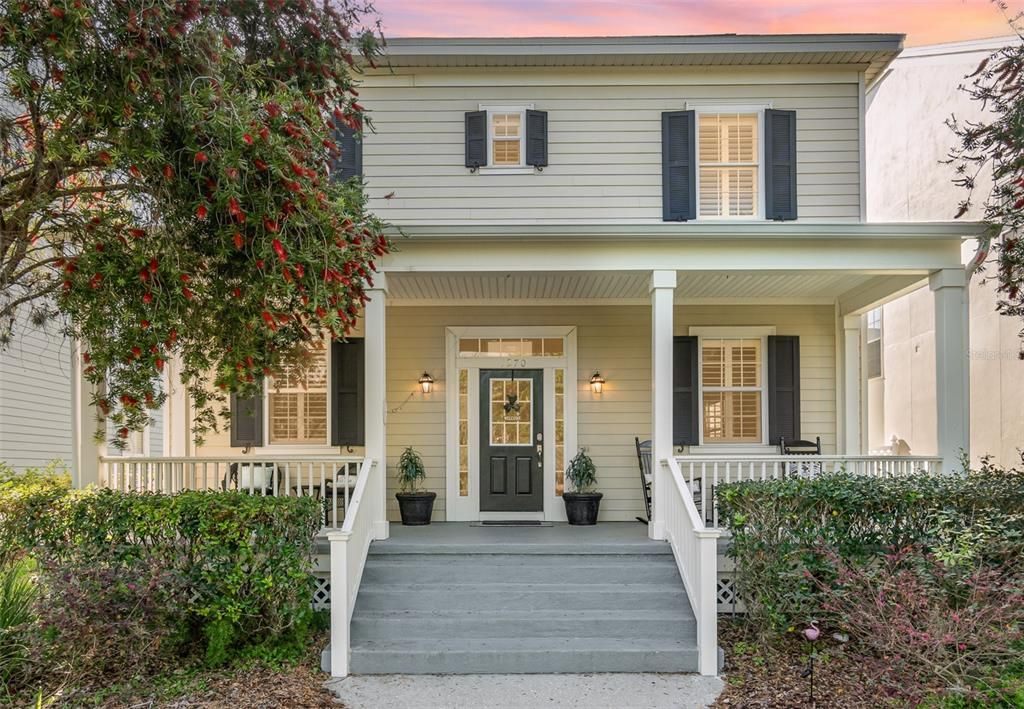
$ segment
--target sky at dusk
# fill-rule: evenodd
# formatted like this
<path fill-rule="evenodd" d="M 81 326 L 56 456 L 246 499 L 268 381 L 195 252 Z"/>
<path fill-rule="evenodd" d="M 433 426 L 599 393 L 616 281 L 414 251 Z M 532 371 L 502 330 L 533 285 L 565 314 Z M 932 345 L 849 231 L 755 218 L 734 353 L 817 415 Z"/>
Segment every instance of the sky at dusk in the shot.
<path fill-rule="evenodd" d="M 998 36 L 1009 34 L 1005 17 L 990 0 L 734 0 L 374 0 L 382 17 L 386 36 L 489 36 L 630 35 L 746 33 L 892 32 L 907 34 L 907 46 Z M 1024 10 L 1024 0 L 1007 0 L 1012 11 Z"/>

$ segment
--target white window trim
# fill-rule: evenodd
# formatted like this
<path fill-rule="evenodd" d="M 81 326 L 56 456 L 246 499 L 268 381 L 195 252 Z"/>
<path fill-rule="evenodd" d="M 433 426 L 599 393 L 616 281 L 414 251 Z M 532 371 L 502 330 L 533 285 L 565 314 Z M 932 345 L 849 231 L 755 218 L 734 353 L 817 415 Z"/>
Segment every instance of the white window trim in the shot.
<path fill-rule="evenodd" d="M 772 103 L 743 104 L 703 102 L 699 104 L 684 103 L 686 110 L 693 110 L 695 114 L 694 135 L 695 147 L 694 154 L 696 159 L 695 176 L 695 185 L 697 204 L 695 219 L 701 221 L 717 221 L 740 222 L 763 221 L 765 217 L 765 176 L 764 153 L 764 111 L 772 108 Z M 757 148 L 756 155 L 758 168 L 757 175 L 757 212 L 751 216 L 712 216 L 700 214 L 700 163 L 699 142 L 700 118 L 703 113 L 714 114 L 728 113 L 747 114 L 757 114 Z"/>
<path fill-rule="evenodd" d="M 526 111 L 534 109 L 534 104 L 508 105 L 498 105 L 480 104 L 478 110 L 486 111 L 487 149 L 487 165 L 479 167 L 477 172 L 481 174 L 532 174 L 536 171 L 535 166 L 525 165 L 526 151 Z M 520 152 L 520 165 L 493 165 L 493 131 L 491 119 L 493 113 L 506 114 L 519 113 L 521 117 Z"/>
<path fill-rule="evenodd" d="M 767 337 L 776 335 L 776 326 L 751 326 L 747 327 L 719 326 L 695 326 L 689 328 L 689 335 L 698 337 L 697 387 L 698 391 L 698 445 L 689 447 L 689 454 L 718 453 L 762 453 L 775 449 L 768 442 L 768 416 L 768 372 Z M 760 443 L 712 442 L 704 443 L 703 403 L 704 389 L 702 378 L 703 338 L 714 339 L 761 339 L 761 439 Z"/>

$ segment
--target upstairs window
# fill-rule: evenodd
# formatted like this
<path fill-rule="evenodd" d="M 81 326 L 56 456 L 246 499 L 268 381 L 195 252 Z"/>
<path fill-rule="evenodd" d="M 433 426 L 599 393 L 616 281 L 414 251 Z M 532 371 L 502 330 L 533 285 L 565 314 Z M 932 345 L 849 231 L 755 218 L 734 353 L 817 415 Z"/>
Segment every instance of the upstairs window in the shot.
<path fill-rule="evenodd" d="M 756 217 L 760 214 L 759 195 L 760 168 L 759 161 L 759 113 L 725 113 L 699 112 L 697 116 L 698 128 L 698 153 L 699 215 L 706 218 L 725 217 Z"/>
<path fill-rule="evenodd" d="M 515 111 L 495 110 L 488 111 L 489 135 L 491 146 L 491 165 L 501 167 L 523 167 L 524 141 L 525 136 L 524 125 L 524 110 Z"/>

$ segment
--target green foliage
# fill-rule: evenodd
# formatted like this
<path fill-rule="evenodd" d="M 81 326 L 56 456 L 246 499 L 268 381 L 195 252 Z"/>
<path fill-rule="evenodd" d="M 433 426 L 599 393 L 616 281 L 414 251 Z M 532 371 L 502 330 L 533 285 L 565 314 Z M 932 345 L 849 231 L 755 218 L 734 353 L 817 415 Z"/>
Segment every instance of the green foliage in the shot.
<path fill-rule="evenodd" d="M 596 468 L 591 458 L 581 449 L 571 460 L 565 470 L 565 477 L 570 483 L 574 491 L 579 492 L 590 492 L 597 483 Z"/>
<path fill-rule="evenodd" d="M 98 0 L 19 0 L 0 4 L 0 274 L 0 347 L 9 340 L 19 307 L 30 308 L 30 320 L 46 321 L 54 298 L 67 330 L 84 344 L 86 377 L 106 390 L 93 401 L 113 424 L 115 446 L 149 421 L 149 411 L 166 397 L 155 383 L 171 356 L 183 358 L 182 378 L 197 409 L 196 436 L 217 425 L 227 390 L 252 394 L 265 373 L 293 363 L 298 353 L 323 331 L 341 337 L 353 326 L 371 283 L 376 260 L 392 248 L 380 221 L 367 212 L 361 183 L 330 178 L 340 158 L 337 131 L 368 128 L 368 118 L 358 100 L 358 75 L 380 57 L 383 42 L 369 0 L 296 1 L 160 0 L 144 4 Z"/>
<path fill-rule="evenodd" d="M 22 560 L 0 568 L 0 689 L 7 693 L 8 685 L 14 677 L 19 675 L 26 660 L 27 650 L 25 639 L 26 627 L 34 617 L 33 608 L 37 595 L 37 589 L 32 576 L 32 563 L 28 560 Z"/>
<path fill-rule="evenodd" d="M 414 492 L 418 490 L 422 482 L 426 477 L 426 472 L 425 467 L 419 454 L 411 447 L 407 447 L 401 454 L 398 465 L 398 481 L 402 492 Z"/>
<path fill-rule="evenodd" d="M 67 494 L 71 488 L 71 478 L 60 463 L 54 462 L 42 469 L 29 469 L 22 473 L 16 472 L 10 467 L 0 462 L 0 568 L 9 567 L 24 555 L 26 549 L 48 523 L 48 514 L 57 500 Z"/>
<path fill-rule="evenodd" d="M 861 477 L 845 474 L 826 475 L 811 479 L 794 478 L 777 481 L 756 481 L 721 485 L 717 494 L 722 519 L 733 534 L 730 553 L 737 561 L 740 587 L 751 618 L 763 629 L 778 631 L 827 615 L 821 604 L 820 588 L 830 586 L 835 578 L 837 561 L 854 562 L 878 557 L 888 550 L 920 545 L 948 564 L 970 568 L 979 564 L 1000 565 L 1018 556 L 1024 548 L 1024 472 L 987 467 L 964 476 L 914 476 L 886 478 Z"/>

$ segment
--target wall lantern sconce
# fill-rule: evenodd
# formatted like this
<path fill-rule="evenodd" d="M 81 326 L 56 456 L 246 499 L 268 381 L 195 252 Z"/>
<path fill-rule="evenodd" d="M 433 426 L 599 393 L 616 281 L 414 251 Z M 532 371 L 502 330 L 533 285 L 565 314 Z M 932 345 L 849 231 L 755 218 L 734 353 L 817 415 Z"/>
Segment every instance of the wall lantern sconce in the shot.
<path fill-rule="evenodd" d="M 417 380 L 422 390 L 423 394 L 430 394 L 434 383 L 434 379 L 428 372 L 424 371 L 423 375 Z"/>
<path fill-rule="evenodd" d="M 591 387 L 594 394 L 601 394 L 606 380 L 601 375 L 599 371 L 595 371 L 590 380 Z"/>

